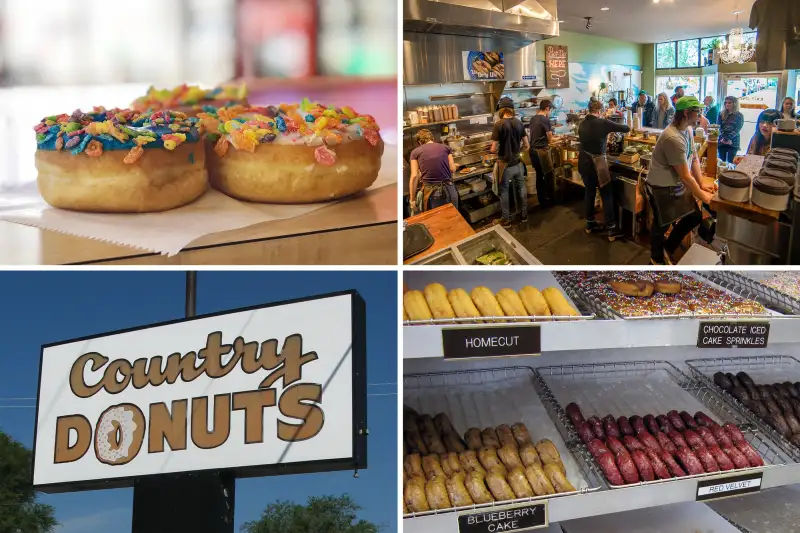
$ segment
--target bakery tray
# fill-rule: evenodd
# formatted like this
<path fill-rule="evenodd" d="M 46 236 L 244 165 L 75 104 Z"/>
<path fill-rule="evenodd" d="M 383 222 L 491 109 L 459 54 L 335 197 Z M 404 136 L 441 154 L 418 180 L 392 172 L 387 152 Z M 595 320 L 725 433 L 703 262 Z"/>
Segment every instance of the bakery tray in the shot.
<path fill-rule="evenodd" d="M 687 319 L 701 318 L 706 319 L 737 319 L 770 318 L 781 317 L 779 313 L 768 310 L 764 313 L 749 314 L 729 313 L 722 314 L 700 313 L 669 314 L 638 316 L 625 315 L 600 299 L 590 295 L 578 288 L 569 278 L 569 272 L 552 272 L 561 286 L 570 291 L 570 294 L 575 294 L 575 299 L 590 312 L 599 317 L 607 319 L 640 320 Z M 675 272 L 680 274 L 698 279 L 710 286 L 723 290 L 734 296 L 738 296 L 728 289 L 714 284 L 692 272 Z"/>
<path fill-rule="evenodd" d="M 570 321 L 582 321 L 595 319 L 596 315 L 592 313 L 585 313 L 578 303 L 578 296 L 574 290 L 564 288 L 553 276 L 549 271 L 524 272 L 520 274 L 516 273 L 503 272 L 494 273 L 489 276 L 472 271 L 445 272 L 437 271 L 410 271 L 405 274 L 407 281 L 413 278 L 414 283 L 409 288 L 422 291 L 427 284 L 436 282 L 443 283 L 448 290 L 460 287 L 465 289 L 469 293 L 475 286 L 485 286 L 495 292 L 506 287 L 514 288 L 519 285 L 516 290 L 528 285 L 542 290 L 548 287 L 557 287 L 563 292 L 569 304 L 581 312 L 582 316 L 542 316 L 498 317 L 463 318 L 419 320 L 410 320 L 402 322 L 406 326 L 466 324 L 493 323 Z"/>
<path fill-rule="evenodd" d="M 800 448 L 793 445 L 737 399 L 716 385 L 713 381 L 713 375 L 717 372 L 730 372 L 734 374 L 743 371 L 750 375 L 757 384 L 768 384 L 787 381 L 800 381 L 800 360 L 790 356 L 778 355 L 765 355 L 761 356 L 744 356 L 694 359 L 685 361 L 692 373 L 745 413 L 774 441 L 778 443 L 797 460 L 800 461 Z"/>
<path fill-rule="evenodd" d="M 556 421 L 564 439 L 570 447 L 580 449 L 585 461 L 589 462 L 606 487 L 618 489 L 639 485 L 653 485 L 691 478 L 707 478 L 727 475 L 732 472 L 745 473 L 762 471 L 767 468 L 793 461 L 779 446 L 769 440 L 749 416 L 741 413 L 714 389 L 701 381 L 692 379 L 667 361 L 637 361 L 540 367 L 535 370 L 544 402 L 552 403 Z M 766 466 L 745 468 L 726 472 L 707 473 L 664 480 L 647 481 L 617 486 L 607 483 L 598 465 L 576 433 L 564 409 L 569 402 L 577 402 L 585 417 L 596 415 L 601 418 L 607 414 L 628 416 L 665 413 L 670 410 L 687 411 L 693 414 L 701 410 L 719 423 L 731 422 L 737 425 L 750 443 L 765 461 Z"/>
<path fill-rule="evenodd" d="M 731 498 L 725 498 L 709 502 L 707 505 L 744 533 L 797 533 L 800 529 L 800 506 L 797 505 L 800 500 L 800 488 L 796 484 Z"/>
<path fill-rule="evenodd" d="M 757 272 L 739 273 L 732 271 L 723 270 L 721 271 L 699 271 L 699 275 L 722 287 L 743 297 L 757 300 L 768 307 L 784 314 L 793 315 L 800 315 L 800 300 L 766 285 L 759 281 L 771 276 L 772 272 L 761 273 Z"/>
<path fill-rule="evenodd" d="M 568 495 L 597 490 L 601 487 L 601 481 L 581 456 L 573 457 L 536 393 L 536 383 L 534 370 L 528 367 L 510 367 L 497 369 L 410 375 L 404 377 L 403 403 L 419 412 L 433 416 L 442 412 L 448 415 L 453 425 L 462 436 L 470 427 L 495 427 L 502 424 L 524 423 L 534 441 L 546 438 L 552 441 L 559 451 L 567 472 L 567 479 L 579 490 L 575 492 L 563 493 L 442 510 L 408 514 L 406 518 L 474 509 L 513 505 L 557 498 Z"/>

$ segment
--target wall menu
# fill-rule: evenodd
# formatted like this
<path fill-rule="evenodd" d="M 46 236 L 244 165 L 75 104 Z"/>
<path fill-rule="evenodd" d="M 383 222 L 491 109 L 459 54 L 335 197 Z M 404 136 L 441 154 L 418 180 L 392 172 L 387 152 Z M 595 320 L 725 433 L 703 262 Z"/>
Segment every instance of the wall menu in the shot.
<path fill-rule="evenodd" d="M 546 79 L 545 84 L 546 88 L 569 88 L 569 74 L 568 49 L 566 46 L 554 45 L 545 45 L 545 75 Z"/>
<path fill-rule="evenodd" d="M 522 326 L 506 326 L 471 328 L 442 328 L 443 353 L 444 359 L 456 359 L 534 355 L 539 355 L 541 351 L 541 328 L 537 325 L 526 325 Z"/>
<path fill-rule="evenodd" d="M 769 322 L 764 321 L 760 322 L 702 321 L 699 326 L 697 348 L 763 348 L 767 346 L 770 326 Z"/>

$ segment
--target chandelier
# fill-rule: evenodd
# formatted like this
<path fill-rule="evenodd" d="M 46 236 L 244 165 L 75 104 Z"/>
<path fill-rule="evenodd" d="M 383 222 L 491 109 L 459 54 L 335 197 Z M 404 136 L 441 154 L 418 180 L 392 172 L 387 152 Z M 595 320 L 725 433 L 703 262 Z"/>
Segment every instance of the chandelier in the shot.
<path fill-rule="evenodd" d="M 745 42 L 742 28 L 733 28 L 730 33 L 727 45 L 719 50 L 719 57 L 726 63 L 736 63 L 743 64 L 749 62 L 753 57 L 755 53 L 755 45 L 751 42 Z M 736 18 L 738 25 L 738 12 Z"/>

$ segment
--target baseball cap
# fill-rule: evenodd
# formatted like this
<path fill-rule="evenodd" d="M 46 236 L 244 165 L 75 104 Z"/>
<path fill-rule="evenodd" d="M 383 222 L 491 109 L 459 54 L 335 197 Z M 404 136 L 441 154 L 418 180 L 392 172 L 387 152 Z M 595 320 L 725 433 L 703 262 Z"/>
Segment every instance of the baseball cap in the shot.
<path fill-rule="evenodd" d="M 513 109 L 514 107 L 514 103 L 512 99 L 508 97 L 504 97 L 499 100 L 498 105 L 498 109 L 507 108 Z"/>
<path fill-rule="evenodd" d="M 647 96 L 647 92 L 644 90 L 642 90 L 639 92 L 639 96 L 643 95 Z"/>
<path fill-rule="evenodd" d="M 696 97 L 692 96 L 685 96 L 678 99 L 675 105 L 676 111 L 682 111 L 695 108 L 698 109 L 702 109 L 705 107 Z"/>

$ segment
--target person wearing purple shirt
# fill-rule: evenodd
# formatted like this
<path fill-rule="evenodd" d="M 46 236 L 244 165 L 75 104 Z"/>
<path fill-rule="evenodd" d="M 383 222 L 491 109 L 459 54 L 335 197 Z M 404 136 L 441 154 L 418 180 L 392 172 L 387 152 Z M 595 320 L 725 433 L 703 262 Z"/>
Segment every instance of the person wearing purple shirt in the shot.
<path fill-rule="evenodd" d="M 457 168 L 450 148 L 446 145 L 434 142 L 432 133 L 426 129 L 422 129 L 417 133 L 416 138 L 419 146 L 412 151 L 410 157 L 410 181 L 409 185 L 410 205 L 413 213 L 420 213 L 450 203 L 458 208 L 458 194 L 451 177 Z M 417 190 L 421 180 L 421 190 Z"/>

